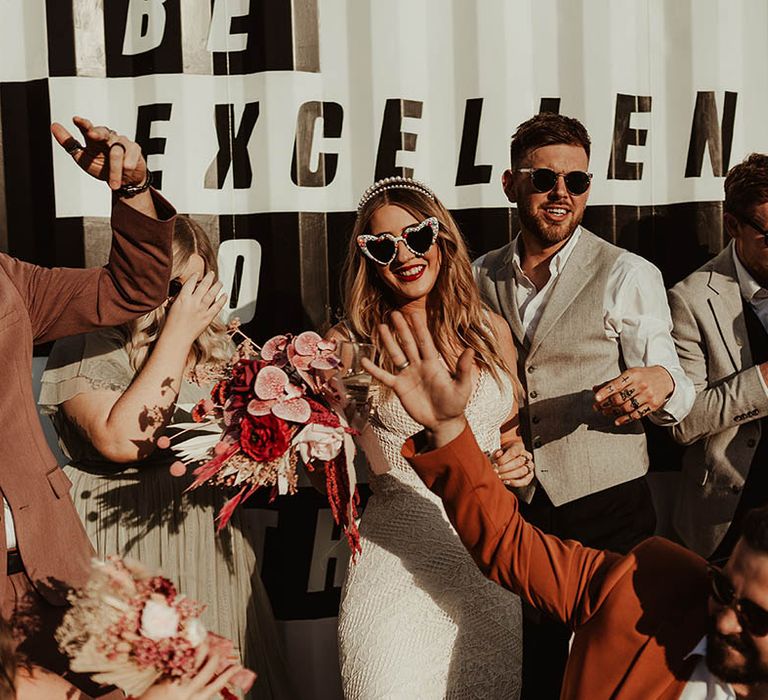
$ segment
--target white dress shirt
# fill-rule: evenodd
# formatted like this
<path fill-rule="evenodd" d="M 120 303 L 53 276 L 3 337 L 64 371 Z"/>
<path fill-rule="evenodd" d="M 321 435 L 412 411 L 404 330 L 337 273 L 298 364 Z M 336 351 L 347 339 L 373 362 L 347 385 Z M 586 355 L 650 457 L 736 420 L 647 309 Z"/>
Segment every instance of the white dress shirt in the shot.
<path fill-rule="evenodd" d="M 674 383 L 673 393 L 663 407 L 648 416 L 655 424 L 664 425 L 677 423 L 688 415 L 695 398 L 695 391 L 692 383 L 681 368 L 671 335 L 672 323 L 663 279 L 659 270 L 652 263 L 626 250 L 619 255 L 609 276 L 603 302 L 605 335 L 619 343 L 625 364 L 628 368 L 659 365 L 669 371 Z M 519 247 L 520 234 L 512 242 L 512 261 L 516 282 L 516 301 L 526 336 L 531 339 L 557 279 L 564 269 L 582 232 L 579 226 L 567 242 L 552 258 L 549 266 L 550 278 L 540 291 L 522 271 Z"/>
<path fill-rule="evenodd" d="M 737 696 L 731 685 L 719 679 L 707 668 L 705 660 L 707 645 L 706 637 L 703 637 L 697 645 L 686 657 L 697 656 L 701 657 L 690 678 L 686 684 L 678 700 L 736 700 Z"/>
<path fill-rule="evenodd" d="M 747 301 L 755 312 L 764 329 L 768 332 L 768 291 L 760 285 L 746 269 L 740 260 L 736 251 L 735 245 L 732 245 L 732 255 L 742 298 Z M 762 373 L 756 365 L 754 369 L 757 372 L 764 390 L 768 396 L 768 387 Z"/>

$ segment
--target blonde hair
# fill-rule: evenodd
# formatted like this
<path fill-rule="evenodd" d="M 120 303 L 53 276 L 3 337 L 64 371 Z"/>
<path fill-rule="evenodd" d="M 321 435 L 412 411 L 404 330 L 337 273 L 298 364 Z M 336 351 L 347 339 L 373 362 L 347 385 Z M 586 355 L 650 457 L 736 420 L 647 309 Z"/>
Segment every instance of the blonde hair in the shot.
<path fill-rule="evenodd" d="M 437 279 L 427 299 L 427 321 L 438 350 L 447 361 L 454 359 L 465 347 L 474 349 L 476 364 L 488 370 L 498 383 L 501 371 L 511 377 L 515 376 L 495 348 L 499 341 L 494 336 L 487 306 L 482 301 L 472 274 L 469 252 L 456 222 L 442 203 L 417 190 L 404 188 L 384 189 L 364 202 L 358 213 L 349 243 L 342 274 L 342 293 L 346 324 L 359 339 L 373 344 L 384 368 L 393 369 L 387 353 L 383 353 L 377 325 L 386 323 L 397 306 L 393 293 L 381 279 L 375 268 L 377 264 L 361 254 L 356 241 L 358 235 L 369 233 L 371 218 L 378 209 L 388 204 L 400 207 L 419 221 L 434 216 L 440 224 L 437 242 L 442 257 Z"/>
<path fill-rule="evenodd" d="M 201 256 L 204 262 L 204 274 L 211 270 L 218 276 L 218 269 L 215 253 L 203 228 L 187 216 L 180 215 L 176 217 L 173 239 L 173 258 L 171 278 L 177 277 L 184 269 L 193 254 Z M 126 339 L 126 348 L 132 368 L 137 372 L 142 368 L 163 328 L 167 307 L 164 305 L 122 326 L 121 330 Z M 229 359 L 231 354 L 230 341 L 224 325 L 217 317 L 193 343 L 188 360 L 188 368 L 193 368 L 206 363 Z"/>

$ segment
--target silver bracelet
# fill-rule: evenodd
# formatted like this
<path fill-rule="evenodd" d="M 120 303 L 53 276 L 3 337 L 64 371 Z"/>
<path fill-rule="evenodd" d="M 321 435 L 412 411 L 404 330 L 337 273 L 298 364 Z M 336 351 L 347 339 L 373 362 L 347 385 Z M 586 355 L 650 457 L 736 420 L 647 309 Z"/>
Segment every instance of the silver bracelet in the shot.
<path fill-rule="evenodd" d="M 116 192 L 116 194 L 121 197 L 131 198 L 149 189 L 152 183 L 152 172 L 147 168 L 145 181 L 138 185 L 122 185 Z"/>

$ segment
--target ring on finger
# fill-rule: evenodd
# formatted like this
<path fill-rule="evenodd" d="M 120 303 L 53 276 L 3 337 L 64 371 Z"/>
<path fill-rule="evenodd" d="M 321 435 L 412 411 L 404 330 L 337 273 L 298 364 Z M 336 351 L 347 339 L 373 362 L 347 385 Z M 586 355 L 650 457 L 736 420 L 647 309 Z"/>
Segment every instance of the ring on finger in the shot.
<path fill-rule="evenodd" d="M 395 365 L 395 369 L 398 371 L 402 371 L 406 369 L 406 368 L 410 366 L 410 361 L 406 360 L 403 362 Z"/>
<path fill-rule="evenodd" d="M 126 154 L 127 150 L 125 146 L 121 143 L 116 141 L 109 145 L 110 150 L 115 147 L 120 147 L 123 151 Z"/>
<path fill-rule="evenodd" d="M 83 145 L 79 143 L 76 139 L 72 139 L 65 147 L 66 152 L 70 155 L 73 155 L 80 151 L 84 149 Z"/>

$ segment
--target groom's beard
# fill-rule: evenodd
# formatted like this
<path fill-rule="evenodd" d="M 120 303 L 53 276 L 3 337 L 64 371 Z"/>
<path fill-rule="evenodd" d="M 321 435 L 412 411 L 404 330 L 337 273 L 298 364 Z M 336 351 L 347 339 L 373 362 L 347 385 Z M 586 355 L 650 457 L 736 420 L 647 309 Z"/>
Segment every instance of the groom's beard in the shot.
<path fill-rule="evenodd" d="M 706 664 L 709 670 L 720 679 L 729 683 L 751 684 L 768 682 L 768 660 L 762 659 L 754 641 L 749 634 L 744 631 L 739 635 L 722 635 L 714 629 L 714 617 L 710 621 L 710 629 L 707 635 L 707 643 Z M 732 655 L 734 650 L 738 655 L 735 660 Z"/>

